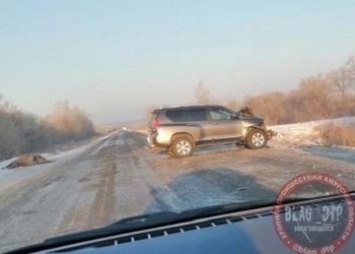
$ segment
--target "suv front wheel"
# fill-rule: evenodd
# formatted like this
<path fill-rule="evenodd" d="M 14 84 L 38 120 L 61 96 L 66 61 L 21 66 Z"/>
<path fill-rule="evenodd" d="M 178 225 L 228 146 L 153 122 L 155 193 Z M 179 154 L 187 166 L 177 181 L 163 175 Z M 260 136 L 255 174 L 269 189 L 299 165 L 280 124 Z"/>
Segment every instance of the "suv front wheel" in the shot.
<path fill-rule="evenodd" d="M 265 147 L 268 141 L 267 136 L 263 130 L 257 129 L 252 129 L 248 134 L 246 140 L 246 147 L 252 149 L 259 149 Z"/>
<path fill-rule="evenodd" d="M 193 141 L 191 137 L 187 135 L 178 135 L 173 139 L 172 144 L 170 150 L 174 156 L 179 157 L 187 157 L 192 155 L 194 151 L 195 146 Z"/>

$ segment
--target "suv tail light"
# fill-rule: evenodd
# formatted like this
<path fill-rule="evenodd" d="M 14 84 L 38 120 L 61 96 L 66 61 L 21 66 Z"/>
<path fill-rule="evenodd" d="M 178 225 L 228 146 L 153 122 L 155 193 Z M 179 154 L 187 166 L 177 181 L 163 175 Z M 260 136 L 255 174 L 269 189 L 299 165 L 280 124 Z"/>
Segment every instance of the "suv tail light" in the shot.
<path fill-rule="evenodd" d="M 155 131 L 160 125 L 160 121 L 156 118 L 155 117 L 152 123 L 152 127 Z"/>

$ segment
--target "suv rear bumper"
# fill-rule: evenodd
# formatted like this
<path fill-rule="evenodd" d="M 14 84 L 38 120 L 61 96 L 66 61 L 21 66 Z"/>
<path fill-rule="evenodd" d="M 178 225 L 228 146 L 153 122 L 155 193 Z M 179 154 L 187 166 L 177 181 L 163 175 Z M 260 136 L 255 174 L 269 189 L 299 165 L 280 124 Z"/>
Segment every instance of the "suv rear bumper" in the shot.
<path fill-rule="evenodd" d="M 158 147 L 165 148 L 169 147 L 171 138 L 167 133 L 160 129 L 156 130 L 158 131 L 150 130 L 149 129 L 147 139 L 148 147 L 153 148 Z"/>

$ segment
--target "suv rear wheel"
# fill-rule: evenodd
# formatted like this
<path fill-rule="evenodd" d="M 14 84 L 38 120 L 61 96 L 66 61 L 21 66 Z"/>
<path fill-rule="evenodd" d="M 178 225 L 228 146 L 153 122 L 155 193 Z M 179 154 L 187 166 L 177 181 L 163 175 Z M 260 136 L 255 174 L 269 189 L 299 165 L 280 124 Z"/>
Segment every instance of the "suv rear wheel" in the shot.
<path fill-rule="evenodd" d="M 173 139 L 172 144 L 170 149 L 173 155 L 177 157 L 187 157 L 192 155 L 195 147 L 194 142 L 190 136 L 188 135 L 178 135 Z"/>
<path fill-rule="evenodd" d="M 259 149 L 265 147 L 267 143 L 267 136 L 264 131 L 263 131 L 259 129 L 252 129 L 248 134 L 246 140 L 246 147 L 252 149 Z"/>

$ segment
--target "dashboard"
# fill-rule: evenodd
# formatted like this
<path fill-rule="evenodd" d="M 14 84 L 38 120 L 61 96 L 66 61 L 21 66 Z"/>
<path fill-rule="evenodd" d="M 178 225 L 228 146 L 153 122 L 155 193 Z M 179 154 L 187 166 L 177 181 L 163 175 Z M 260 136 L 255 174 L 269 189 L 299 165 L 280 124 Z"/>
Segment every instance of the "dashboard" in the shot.
<path fill-rule="evenodd" d="M 276 229 L 274 212 L 273 207 L 264 207 L 262 208 L 239 212 L 235 212 L 182 222 L 171 225 L 165 225 L 157 227 L 104 237 L 88 241 L 79 242 L 72 244 L 54 248 L 42 249 L 41 252 L 58 253 L 119 253 L 134 254 L 138 253 L 151 254 L 167 254 L 217 253 L 225 254 L 234 253 L 295 253 L 282 239 L 278 234 Z M 311 211 L 310 209 L 314 209 L 323 211 L 322 217 L 317 217 L 329 220 L 350 219 L 349 214 L 339 213 L 339 207 L 344 207 L 345 201 L 341 199 L 329 201 L 301 203 L 292 206 L 292 209 L 285 207 L 281 215 L 284 218 L 295 218 L 298 226 L 302 217 L 306 223 Z M 336 253 L 353 253 L 355 246 L 355 238 L 351 231 L 349 237 L 345 243 L 336 250 Z M 312 253 L 330 253 L 332 249 L 324 249 Z M 320 236 L 320 232 L 313 235 L 313 239 L 306 237 L 311 242 Z M 302 252 L 307 253 L 306 250 L 298 249 L 298 253 Z M 336 228 L 335 230 L 336 234 L 340 230 Z M 290 217 L 291 209 L 294 214 Z M 319 209 L 321 206 L 328 209 Z M 337 209 L 329 209 L 334 206 Z M 325 215 L 324 211 L 329 211 Z"/>

